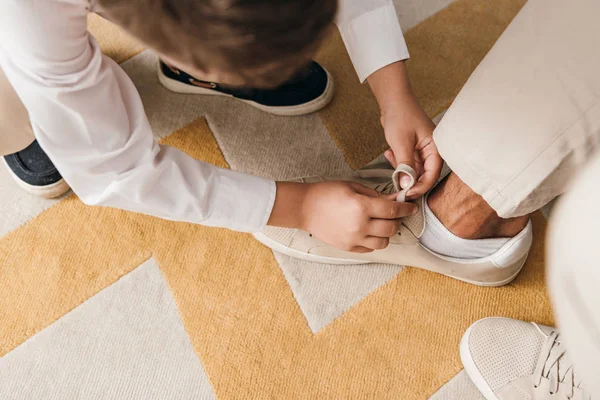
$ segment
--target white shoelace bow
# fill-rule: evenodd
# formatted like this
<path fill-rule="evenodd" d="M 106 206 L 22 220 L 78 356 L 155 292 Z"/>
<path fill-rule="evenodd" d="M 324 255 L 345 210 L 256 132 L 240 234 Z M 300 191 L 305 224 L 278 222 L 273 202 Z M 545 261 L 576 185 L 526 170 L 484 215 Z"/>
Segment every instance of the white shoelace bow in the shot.
<path fill-rule="evenodd" d="M 537 324 L 532 324 L 547 338 L 541 350 L 539 359 L 533 376 L 534 384 L 536 388 L 541 384 L 542 378 L 550 379 L 550 394 L 554 394 L 558 392 L 560 386 L 565 386 L 567 399 L 573 398 L 576 388 L 582 389 L 582 381 L 576 379 L 572 362 L 566 356 L 566 350 L 564 344 L 558 339 L 559 335 L 555 330 L 549 335 L 543 332 Z M 591 400 L 591 395 L 584 392 L 582 399 Z"/>
<path fill-rule="evenodd" d="M 385 169 L 367 169 L 359 171 L 359 175 L 364 178 L 371 179 L 382 179 L 381 183 L 375 185 L 374 189 L 381 193 L 390 194 L 394 192 L 397 193 L 396 198 L 397 201 L 402 202 L 406 201 L 406 193 L 413 187 L 416 182 L 416 173 L 413 168 L 405 164 L 399 164 L 395 170 Z M 400 179 L 403 173 L 404 174 L 408 175 L 411 180 L 410 182 L 406 187 L 402 188 L 400 184 Z"/>
<path fill-rule="evenodd" d="M 393 174 L 392 179 L 395 189 L 397 193 L 396 200 L 399 202 L 406 202 L 406 193 L 415 185 L 416 181 L 416 173 L 414 169 L 408 165 L 404 164 L 399 164 Z M 410 182 L 406 187 L 402 188 L 400 184 L 400 179 L 402 176 L 402 174 L 406 174 L 410 178 Z"/>

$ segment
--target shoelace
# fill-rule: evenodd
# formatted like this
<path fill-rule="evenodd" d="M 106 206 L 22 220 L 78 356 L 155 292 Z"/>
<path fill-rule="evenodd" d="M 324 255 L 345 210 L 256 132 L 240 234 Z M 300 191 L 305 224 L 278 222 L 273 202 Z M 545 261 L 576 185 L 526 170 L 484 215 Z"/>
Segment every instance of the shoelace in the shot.
<path fill-rule="evenodd" d="M 394 181 L 390 181 L 388 182 L 387 182 L 375 185 L 373 188 L 377 191 L 384 194 L 391 194 L 395 192 L 395 186 L 393 182 Z"/>
<path fill-rule="evenodd" d="M 534 384 L 536 388 L 541 384 L 542 378 L 550 379 L 550 394 L 554 394 L 558 392 L 561 385 L 566 388 L 567 399 L 571 399 L 575 393 L 575 388 L 583 389 L 581 380 L 576 380 L 573 365 L 570 360 L 566 357 L 566 350 L 564 344 L 558 339 L 559 335 L 555 330 L 549 335 L 543 332 L 537 324 L 533 323 L 540 333 L 547 338 L 541 350 L 539 359 L 533 376 Z M 591 400 L 591 395 L 584 392 L 582 399 Z"/>
<path fill-rule="evenodd" d="M 372 186 L 377 191 L 386 194 L 397 193 L 396 201 L 403 202 L 406 200 L 406 193 L 413 187 L 416 182 L 416 173 L 413 168 L 405 164 L 399 164 L 394 171 L 385 169 L 373 169 L 371 170 L 367 169 L 359 171 L 359 175 L 365 178 L 375 178 L 380 179 L 383 181 Z M 400 179 L 403 173 L 404 174 L 408 175 L 411 180 L 407 186 L 403 188 L 400 185 Z"/>

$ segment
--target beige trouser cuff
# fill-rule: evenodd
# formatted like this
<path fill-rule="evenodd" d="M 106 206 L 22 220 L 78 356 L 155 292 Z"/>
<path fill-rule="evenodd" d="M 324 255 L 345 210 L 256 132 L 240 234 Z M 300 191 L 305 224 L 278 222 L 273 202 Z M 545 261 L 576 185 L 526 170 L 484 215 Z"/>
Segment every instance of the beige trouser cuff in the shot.
<path fill-rule="evenodd" d="M 441 154 L 455 173 L 470 187 L 485 198 L 501 217 L 513 217 L 528 214 L 540 208 L 564 191 L 574 175 L 597 146 L 600 138 L 600 25 L 598 19 L 600 4 L 597 0 L 530 0 L 511 24 L 473 74 L 435 131 L 434 137 Z"/>

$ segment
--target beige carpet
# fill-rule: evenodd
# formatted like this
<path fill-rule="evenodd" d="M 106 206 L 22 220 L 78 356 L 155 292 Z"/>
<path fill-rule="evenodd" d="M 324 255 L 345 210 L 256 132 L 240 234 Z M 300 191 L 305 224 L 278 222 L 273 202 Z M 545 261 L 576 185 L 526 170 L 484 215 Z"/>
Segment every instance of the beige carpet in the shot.
<path fill-rule="evenodd" d="M 35 202 L 3 187 L 0 202 L 3 211 L 0 233 L 0 399 L 39 398 L 38 393 L 52 393 L 52 399 L 96 398 L 341 399 L 427 399 L 451 380 L 445 391 L 438 392 L 436 399 L 469 398 L 475 394 L 459 372 L 458 342 L 463 332 L 474 320 L 491 315 L 507 316 L 549 324 L 553 323 L 544 283 L 543 241 L 546 224 L 541 213 L 534 217 L 535 242 L 526 268 L 515 282 L 503 288 L 479 288 L 417 269 L 394 266 L 327 266 L 293 260 L 271 252 L 248 235 L 225 230 L 165 221 L 112 209 L 86 207 L 74 196 L 55 202 Z M 336 79 L 337 91 L 333 104 L 319 114 L 296 118 L 273 117 L 226 98 L 195 97 L 170 93 L 159 86 L 155 73 L 157 58 L 106 22 L 95 17 L 89 22 L 105 52 L 123 65 L 138 87 L 157 137 L 201 160 L 278 179 L 318 173 L 341 174 L 371 161 L 385 149 L 375 102 L 367 87 L 359 85 L 338 36 L 325 45 L 319 57 Z M 447 107 L 483 56 L 525 2 L 521 0 L 457 0 L 406 33 L 412 55 L 409 65 L 415 89 L 424 106 L 432 116 Z"/>

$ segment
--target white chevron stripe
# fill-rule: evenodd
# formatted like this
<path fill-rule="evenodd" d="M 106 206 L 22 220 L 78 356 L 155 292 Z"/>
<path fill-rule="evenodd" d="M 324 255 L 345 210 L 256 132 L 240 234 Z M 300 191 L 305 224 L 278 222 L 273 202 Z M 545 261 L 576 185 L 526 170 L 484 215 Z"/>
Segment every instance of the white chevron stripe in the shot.
<path fill-rule="evenodd" d="M 6 400 L 37 399 L 164 399 L 194 399 L 207 400 L 215 398 L 209 382 L 181 322 L 175 302 L 155 261 L 151 259 L 135 270 L 100 292 L 41 332 L 33 336 L 0 360 L 0 398 Z"/>

